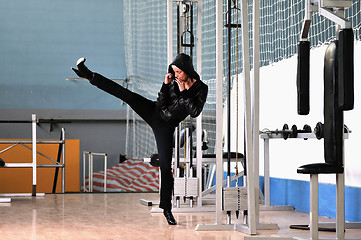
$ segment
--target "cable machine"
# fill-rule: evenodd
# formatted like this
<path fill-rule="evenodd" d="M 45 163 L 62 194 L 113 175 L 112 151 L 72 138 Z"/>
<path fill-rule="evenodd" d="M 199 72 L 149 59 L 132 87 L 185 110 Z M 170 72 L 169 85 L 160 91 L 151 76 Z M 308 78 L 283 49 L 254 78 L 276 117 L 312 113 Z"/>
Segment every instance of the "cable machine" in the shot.
<path fill-rule="evenodd" d="M 253 89 L 251 89 L 250 66 L 248 16 L 248 1 L 241 0 L 238 7 L 238 1 L 233 1 L 233 7 L 231 6 L 232 2 L 228 0 L 228 9 L 227 22 L 225 26 L 228 30 L 229 42 L 231 29 L 235 27 L 237 31 L 241 25 L 242 61 L 242 66 L 243 70 L 242 75 L 243 80 L 244 102 L 244 112 L 245 150 L 246 162 L 245 167 L 247 187 L 232 187 L 228 184 L 224 188 L 222 183 L 223 177 L 223 163 L 222 159 L 223 143 L 223 132 L 222 128 L 223 106 L 222 98 L 223 68 L 223 0 L 218 0 L 216 3 L 216 74 L 217 81 L 216 92 L 217 98 L 216 103 L 216 156 L 217 160 L 216 179 L 217 190 L 216 191 L 216 220 L 215 224 L 198 224 L 195 230 L 202 231 L 227 230 L 237 230 L 252 235 L 256 234 L 256 229 L 278 229 L 278 226 L 274 224 L 260 224 L 258 212 L 259 210 L 259 187 L 258 146 L 259 130 L 258 117 L 259 67 L 259 20 L 257 20 L 257 24 L 253 24 L 254 43 L 253 50 L 253 68 Z M 247 216 L 243 224 L 231 224 L 230 212 L 235 212 L 237 216 L 240 211 L 246 211 L 244 215 Z M 241 20 L 241 24 L 230 21 L 232 8 L 236 15 L 240 14 Z M 253 5 L 254 12 L 253 19 L 259 18 L 259 2 L 254 0 Z M 223 225 L 223 213 L 225 210 L 227 214 L 227 222 Z M 228 77 L 230 80 L 230 56 L 228 69 L 229 69 Z M 230 167 L 229 161 L 230 157 L 228 153 L 228 174 Z M 230 153 L 230 148 L 228 145 L 228 150 Z M 230 131 L 228 128 L 228 137 Z M 231 178 L 227 175 L 227 179 Z"/>
<path fill-rule="evenodd" d="M 189 124 L 185 121 L 176 129 L 175 140 L 175 163 L 174 200 L 177 208 L 172 209 L 174 212 L 185 211 L 199 211 L 202 204 L 202 144 L 201 140 L 202 136 L 202 114 L 196 118 L 196 137 L 197 141 L 196 150 L 196 165 L 194 164 L 193 141 L 192 143 L 194 127 L 193 119 L 189 117 Z M 177 54 L 182 53 L 189 54 L 192 58 L 196 57 L 197 61 L 197 72 L 201 77 L 201 34 L 198 34 L 195 38 L 194 29 L 194 16 L 196 15 L 196 24 L 197 33 L 202 32 L 202 0 L 168 0 L 167 4 L 168 42 L 168 62 L 171 63 L 174 57 L 173 50 L 173 10 L 174 2 L 176 5 L 176 18 Z M 180 210 L 181 201 L 185 201 L 189 201 L 189 208 Z M 181 164 L 180 153 L 180 147 L 184 148 L 183 164 Z M 195 200 L 197 203 L 197 209 L 193 207 Z M 197 50 L 194 57 L 194 46 Z M 196 7 L 196 13 L 194 10 Z M 181 130 L 183 124 L 183 130 Z"/>

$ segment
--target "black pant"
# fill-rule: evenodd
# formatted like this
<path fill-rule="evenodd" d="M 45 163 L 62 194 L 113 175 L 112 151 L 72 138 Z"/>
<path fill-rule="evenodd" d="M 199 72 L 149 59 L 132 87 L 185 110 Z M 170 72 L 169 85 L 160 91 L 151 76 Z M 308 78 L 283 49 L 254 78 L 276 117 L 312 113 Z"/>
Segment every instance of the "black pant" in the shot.
<path fill-rule="evenodd" d="M 173 146 L 173 136 L 175 128 L 166 124 L 160 117 L 159 113 L 156 108 L 156 102 L 150 100 L 121 86 L 110 80 L 98 74 L 95 74 L 92 83 L 101 89 L 119 98 L 128 104 L 152 129 L 155 136 L 160 163 L 161 177 L 160 199 L 160 203 L 159 207 L 166 210 L 170 210 L 172 208 L 171 201 L 174 184 L 174 180 L 171 167 Z"/>

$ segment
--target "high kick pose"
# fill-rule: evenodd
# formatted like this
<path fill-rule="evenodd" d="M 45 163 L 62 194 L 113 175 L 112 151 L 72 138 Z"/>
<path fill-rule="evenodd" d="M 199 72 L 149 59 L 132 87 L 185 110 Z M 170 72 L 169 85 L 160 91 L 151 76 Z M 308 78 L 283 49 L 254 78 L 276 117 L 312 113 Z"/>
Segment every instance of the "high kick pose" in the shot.
<path fill-rule="evenodd" d="M 165 79 L 160 90 L 156 101 L 149 100 L 144 97 L 125 88 L 111 80 L 97 73 L 90 71 L 84 64 L 86 58 L 80 58 L 77 62 L 78 69 L 71 68 L 80 77 L 88 79 L 90 83 L 110 94 L 126 102 L 151 128 L 155 136 L 160 164 L 161 176 L 160 201 L 159 207 L 163 209 L 163 213 L 169 225 L 176 225 L 177 223 L 173 216 L 171 211 L 172 205 L 171 201 L 174 184 L 174 180 L 171 167 L 173 148 L 173 135 L 176 127 L 189 115 L 194 118 L 200 114 L 206 101 L 208 90 L 208 86 L 202 82 L 198 74 L 194 69 L 190 55 L 180 53 L 168 67 L 168 72 L 165 76 Z"/>

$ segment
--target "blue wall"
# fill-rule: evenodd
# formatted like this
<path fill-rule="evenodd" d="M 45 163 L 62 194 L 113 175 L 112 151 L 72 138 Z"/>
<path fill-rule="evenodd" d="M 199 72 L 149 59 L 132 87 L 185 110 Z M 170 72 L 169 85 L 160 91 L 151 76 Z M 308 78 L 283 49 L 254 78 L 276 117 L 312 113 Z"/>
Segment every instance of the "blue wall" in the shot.
<path fill-rule="evenodd" d="M 93 0 L 80 0 L 76 1 L 66 0 L 58 1 L 36 0 L 20 0 L 12 1 L 0 0 L 0 108 L 51 109 L 116 109 L 123 108 L 119 100 L 97 89 L 86 82 L 65 81 L 66 78 L 77 77 L 70 69 L 79 57 L 86 57 L 89 68 L 111 78 L 126 78 L 126 71 L 124 53 L 123 18 L 123 0 L 109 0 L 105 1 Z"/>
<path fill-rule="evenodd" d="M 286 179 L 274 178 L 270 178 L 270 199 L 272 205 L 291 205 L 298 211 L 305 212 L 309 212 L 310 208 L 309 202 L 310 200 L 309 182 L 305 181 Z M 319 215 L 332 218 L 336 218 L 336 188 L 334 184 L 329 184 L 319 183 Z M 360 205 L 361 193 L 361 188 L 345 186 L 345 220 L 351 222 L 361 222 L 361 209 Z M 263 177 L 259 180 L 263 183 Z"/>

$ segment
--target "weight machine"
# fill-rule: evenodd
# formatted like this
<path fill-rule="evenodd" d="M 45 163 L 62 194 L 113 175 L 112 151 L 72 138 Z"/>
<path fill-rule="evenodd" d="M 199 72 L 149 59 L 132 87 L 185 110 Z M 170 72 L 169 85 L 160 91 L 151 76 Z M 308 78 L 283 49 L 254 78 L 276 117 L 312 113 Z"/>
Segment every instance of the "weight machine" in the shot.
<path fill-rule="evenodd" d="M 204 180 L 202 177 L 203 164 L 213 164 L 217 162 L 214 156 L 209 156 L 203 155 L 202 148 L 204 143 L 201 139 L 204 132 L 202 129 L 202 115 L 196 118 L 196 133 L 197 137 L 196 156 L 196 171 L 194 171 L 192 137 L 193 127 L 191 118 L 189 127 L 184 127 L 183 134 L 180 133 L 181 125 L 177 128 L 175 136 L 175 148 L 174 167 L 175 171 L 174 192 L 174 201 L 176 206 L 172 212 L 187 212 L 210 211 L 215 211 L 214 207 L 205 206 L 202 204 L 208 201 L 204 197 L 216 189 L 216 186 L 210 187 L 202 192 L 202 187 Z M 197 71 L 201 76 L 201 55 L 202 9 L 202 1 L 198 0 L 185 1 L 173 0 L 168 0 L 168 7 L 167 16 L 168 22 L 168 60 L 170 63 L 173 59 L 173 3 L 177 4 L 177 53 L 185 52 L 192 56 L 193 54 L 193 47 L 197 46 Z M 197 8 L 197 38 L 193 33 L 193 8 L 195 4 Z M 222 166 L 224 158 L 228 158 L 228 162 L 233 161 L 243 160 L 243 155 L 236 154 L 234 158 L 230 159 L 231 154 L 222 157 Z M 183 163 L 180 159 L 180 155 L 179 148 L 184 145 L 185 149 Z M 189 201 L 189 207 L 181 207 L 180 203 L 183 199 Z M 141 200 L 141 204 L 150 205 L 149 201 Z M 160 212 L 161 210 L 157 208 L 153 208 L 150 212 Z M 156 154 L 149 160 L 155 162 Z M 240 176 L 234 176 L 230 179 L 233 181 Z M 225 185 L 227 181 L 222 181 L 221 185 Z M 184 167 L 184 172 L 181 168 L 181 162 Z M 230 192 L 230 196 L 234 196 L 234 192 Z M 179 143 L 180 138 L 185 143 Z M 196 207 L 193 206 L 196 201 Z"/>
<path fill-rule="evenodd" d="M 279 229 L 276 224 L 263 224 L 259 223 L 259 169 L 258 161 L 259 141 L 259 56 L 259 1 L 253 1 L 253 45 L 253 89 L 251 89 L 250 72 L 248 13 L 248 1 L 242 0 L 240 6 L 236 5 L 233 9 L 241 16 L 241 24 L 235 23 L 230 21 L 231 1 L 228 1 L 228 21 L 226 25 L 230 33 L 230 28 L 242 26 L 242 37 L 243 81 L 245 113 L 244 119 L 245 123 L 245 133 L 246 179 L 246 187 L 242 189 L 239 187 L 223 187 L 222 181 L 223 177 L 223 159 L 222 161 L 223 139 L 222 121 L 223 111 L 222 93 L 223 71 L 223 1 L 219 0 L 216 3 L 216 76 L 217 80 L 216 93 L 217 97 L 216 104 L 216 157 L 217 161 L 216 178 L 216 220 L 215 224 L 198 224 L 196 230 L 200 231 L 229 230 L 236 230 L 253 235 L 257 233 L 257 229 Z M 230 213 L 244 210 L 247 209 L 247 216 L 245 224 L 232 224 L 231 221 Z M 227 222 L 223 225 L 223 211 L 227 211 Z"/>
<path fill-rule="evenodd" d="M 343 118 L 343 111 L 352 110 L 354 102 L 353 83 L 353 33 L 350 22 L 344 18 L 344 11 L 351 6 L 353 1 L 305 0 L 305 16 L 301 33 L 301 40 L 298 47 L 297 83 L 298 115 L 307 115 L 309 112 L 309 71 L 310 43 L 307 38 L 311 23 L 312 14 L 316 12 L 332 21 L 336 24 L 336 36 L 337 40 L 331 43 L 328 47 L 325 54 L 324 69 L 324 124 L 318 124 L 316 134 L 320 137 L 324 138 L 324 143 L 325 163 L 319 163 L 309 164 L 301 166 L 297 169 L 297 173 L 310 175 L 310 239 L 315 240 L 319 239 L 318 233 L 320 224 L 318 222 L 318 174 L 336 174 L 336 239 L 345 240 L 345 193 L 344 170 L 344 140 L 345 138 Z M 244 239 L 271 239 L 275 238 L 280 240 L 297 239 L 301 238 L 289 237 L 251 236 Z"/>
<path fill-rule="evenodd" d="M 175 156 L 173 160 L 174 164 L 174 200 L 176 207 L 171 211 L 176 212 L 211 211 L 213 209 L 202 207 L 202 143 L 200 139 L 202 139 L 202 113 L 196 118 L 196 136 L 197 140 L 196 151 L 196 166 L 193 164 L 193 149 L 192 142 L 193 126 L 192 119 L 189 120 L 189 128 L 184 120 L 183 136 L 184 144 L 184 159 L 182 167 L 180 163 L 180 142 L 179 142 L 182 123 L 176 128 L 174 140 Z M 193 59 L 193 48 L 197 45 L 197 52 L 196 56 L 197 62 L 197 73 L 201 76 L 201 53 L 202 48 L 201 43 L 202 21 L 202 0 L 167 0 L 167 37 L 168 35 L 167 56 L 168 62 L 171 63 L 174 57 L 173 50 L 174 50 L 173 41 L 173 11 L 174 3 L 176 4 L 177 42 L 176 54 L 183 53 L 188 53 Z M 196 37 L 193 30 L 194 12 L 196 6 L 196 28 L 198 33 Z M 189 208 L 180 207 L 181 199 L 189 201 Z M 161 212 L 160 208 L 153 208 L 150 212 Z M 149 205 L 148 201 L 142 199 L 140 203 Z M 158 155 L 152 155 L 151 161 L 155 159 Z M 196 208 L 193 206 L 195 201 L 197 204 Z M 181 178 L 181 169 L 184 175 Z M 196 168 L 196 174 L 194 170 Z"/>

